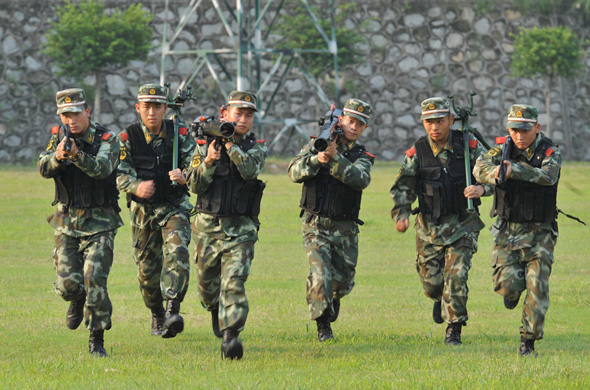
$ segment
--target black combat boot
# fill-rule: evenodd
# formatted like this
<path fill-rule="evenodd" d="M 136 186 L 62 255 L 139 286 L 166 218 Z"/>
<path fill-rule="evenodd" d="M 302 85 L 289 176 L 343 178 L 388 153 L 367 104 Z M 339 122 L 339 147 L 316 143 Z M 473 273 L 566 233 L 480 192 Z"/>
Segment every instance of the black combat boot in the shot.
<path fill-rule="evenodd" d="M 462 323 L 451 323 L 453 324 L 449 324 L 446 330 L 445 338 L 444 343 L 447 345 L 460 345 L 462 344 L 461 337 Z"/>
<path fill-rule="evenodd" d="M 163 338 L 172 338 L 183 331 L 184 327 L 184 323 L 183 318 L 179 313 L 180 309 L 180 303 L 176 300 L 167 300 L 167 306 L 165 315 L 164 328 L 162 335 Z"/>
<path fill-rule="evenodd" d="M 217 306 L 212 310 L 211 311 L 211 316 L 213 333 L 214 333 L 216 337 L 220 338 L 224 337 L 220 330 L 219 325 L 219 306 Z"/>
<path fill-rule="evenodd" d="M 504 300 L 504 306 L 508 309 L 512 310 L 513 309 L 518 305 L 520 297 L 514 300 L 511 300 L 505 297 L 504 296 L 503 302 Z"/>
<path fill-rule="evenodd" d="M 340 308 L 340 298 L 335 298 L 334 297 L 333 302 L 334 315 L 330 317 L 330 322 L 335 322 L 337 319 L 339 314 Z"/>
<path fill-rule="evenodd" d="M 104 330 L 96 330 L 90 332 L 89 345 L 89 350 L 90 354 L 96 357 L 108 357 L 106 350 L 104 348 Z"/>
<path fill-rule="evenodd" d="M 527 339 L 523 337 L 521 337 L 520 347 L 519 350 L 520 356 L 525 357 L 537 357 L 538 355 L 535 351 L 534 346 L 535 340 L 533 339 Z"/>
<path fill-rule="evenodd" d="M 86 297 L 85 293 L 82 297 L 77 300 L 71 300 L 69 308 L 67 312 L 66 322 L 67 328 L 74 330 L 78 328 L 81 323 L 83 319 L 84 313 L 84 308 Z"/>
<path fill-rule="evenodd" d="M 333 335 L 330 323 L 330 316 L 325 313 L 316 319 L 318 334 L 318 341 L 322 342 L 333 339 Z"/>
<path fill-rule="evenodd" d="M 236 359 L 238 360 L 242 358 L 243 354 L 243 346 L 238 338 L 239 332 L 234 329 L 230 327 L 225 329 L 223 333 L 223 338 L 221 347 L 222 357 L 224 359 L 226 358 L 231 360 Z"/>
<path fill-rule="evenodd" d="M 432 316 L 435 323 L 440 324 L 444 323 L 444 320 L 442 316 L 442 310 L 441 305 L 442 307 L 442 302 L 440 301 L 435 301 L 433 305 Z"/>
<path fill-rule="evenodd" d="M 158 336 L 162 336 L 164 329 L 165 316 L 166 312 L 160 305 L 159 308 L 151 309 L 152 314 L 151 335 Z"/>

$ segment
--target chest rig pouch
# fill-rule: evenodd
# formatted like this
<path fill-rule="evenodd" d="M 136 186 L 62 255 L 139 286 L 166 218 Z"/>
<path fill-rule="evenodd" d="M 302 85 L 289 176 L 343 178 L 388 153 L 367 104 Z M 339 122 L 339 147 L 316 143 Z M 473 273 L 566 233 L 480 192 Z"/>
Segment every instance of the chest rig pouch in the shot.
<path fill-rule="evenodd" d="M 557 214 L 556 198 L 559 179 L 553 186 L 546 186 L 521 180 L 514 180 L 508 179 L 501 185 L 495 185 L 494 204 L 491 215 L 492 217 L 496 215 L 511 222 L 515 222 L 524 223 L 528 222 L 543 223 L 543 222 L 550 223 L 556 222 Z M 550 139 L 543 137 L 536 148 L 532 159 L 530 165 L 535 168 L 541 168 L 543 160 L 549 148 L 555 148 L 556 146 Z M 513 155 L 509 158 L 514 159 Z"/>
<path fill-rule="evenodd" d="M 120 211 L 118 204 L 118 191 L 116 187 L 116 168 L 107 178 L 101 179 L 97 179 L 90 177 L 69 160 L 64 170 L 54 177 L 55 189 L 55 199 L 54 204 L 59 203 L 63 204 L 69 207 L 82 208 L 106 207 L 111 206 Z M 101 141 L 108 132 L 108 130 L 96 124 L 95 134 L 92 143 L 82 142 L 81 151 L 90 156 L 96 156 L 100 148 Z M 59 134 L 59 139 L 63 138 L 63 134 Z"/>
<path fill-rule="evenodd" d="M 189 193 L 186 186 L 179 185 L 173 186 L 169 176 L 173 166 L 173 136 L 174 128 L 173 122 L 165 119 L 164 124 L 166 127 L 166 138 L 159 145 L 154 147 L 154 143 L 147 144 L 143 130 L 139 123 L 133 124 L 126 129 L 129 139 L 132 156 L 135 166 L 138 178 L 142 180 L 154 180 L 156 187 L 155 193 L 149 199 L 144 199 L 128 193 L 127 200 L 131 199 L 138 203 L 151 204 L 155 204 L 167 202 L 178 204 L 184 195 Z M 178 167 L 182 168 L 179 161 Z"/>
<path fill-rule="evenodd" d="M 339 220 L 353 220 L 363 224 L 358 218 L 360 210 L 362 191 L 358 191 L 331 176 L 329 165 L 323 164 L 316 176 L 303 182 L 302 194 L 300 205 L 302 212 L 306 211 L 312 214 Z M 366 151 L 365 147 L 357 144 L 351 149 L 343 153 L 343 156 L 353 163 Z"/>
<path fill-rule="evenodd" d="M 415 144 L 418 161 L 418 188 L 419 212 L 431 218 L 435 223 L 441 215 L 456 214 L 464 214 L 467 209 L 467 201 L 463 192 L 466 186 L 463 136 L 461 132 L 451 131 L 451 139 L 453 151 L 449 156 L 444 166 L 434 155 L 428 141 L 427 136 L 421 137 Z M 481 203 L 480 199 L 473 199 L 475 210 Z M 473 176 L 471 182 L 475 182 Z"/>
<path fill-rule="evenodd" d="M 212 183 L 206 191 L 198 196 L 195 208 L 201 212 L 219 216 L 237 216 L 241 215 L 246 216 L 255 217 L 259 216 L 261 200 L 265 186 L 265 183 L 258 179 L 248 180 L 244 180 L 240 174 L 236 166 L 231 160 L 224 147 L 221 150 L 221 157 L 215 168 Z M 245 152 L 251 149 L 256 143 L 256 137 L 252 133 L 235 145 Z"/>

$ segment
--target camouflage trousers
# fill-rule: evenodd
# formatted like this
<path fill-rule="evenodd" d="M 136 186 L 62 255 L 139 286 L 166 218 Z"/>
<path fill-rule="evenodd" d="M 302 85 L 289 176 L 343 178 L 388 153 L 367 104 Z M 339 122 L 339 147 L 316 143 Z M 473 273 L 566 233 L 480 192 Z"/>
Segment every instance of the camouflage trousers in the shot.
<path fill-rule="evenodd" d="M 417 249 L 416 268 L 421 280 L 424 292 L 426 296 L 436 301 L 441 301 L 442 317 L 448 323 L 466 323 L 468 316 L 467 310 L 468 290 L 467 282 L 473 254 L 477 251 L 477 241 L 478 233 L 463 237 L 449 245 L 434 245 L 416 238 Z"/>
<path fill-rule="evenodd" d="M 333 298 L 342 298 L 351 292 L 355 284 L 354 279 L 358 255 L 358 234 L 339 236 L 332 236 L 316 230 L 315 233 L 304 233 L 303 241 L 310 266 L 309 274 L 307 279 L 306 298 L 310 313 L 310 317 L 313 321 L 319 317 L 328 309 L 330 314 L 334 315 Z"/>
<path fill-rule="evenodd" d="M 537 340 L 542 339 L 543 333 L 545 316 L 550 304 L 549 291 L 549 279 L 554 259 L 553 252 L 557 239 L 550 231 L 543 235 L 537 232 L 531 247 L 509 251 L 504 247 L 494 244 L 492 258 L 494 291 L 507 299 L 516 300 L 520 298 L 522 292 L 526 290 L 526 294 L 523 305 L 520 333 L 524 338 Z"/>
<path fill-rule="evenodd" d="M 55 246 L 53 257 L 57 277 L 54 286 L 54 291 L 66 301 L 80 300 L 86 294 L 86 301 L 84 311 L 84 322 L 87 329 L 92 330 L 107 330 L 111 328 L 112 305 L 108 294 L 107 281 L 113 260 L 114 241 L 118 229 L 113 230 L 82 237 L 73 237 L 56 231 L 54 234 Z"/>
<path fill-rule="evenodd" d="M 194 232 L 193 237 L 195 244 L 195 260 L 198 279 L 198 287 L 199 297 L 203 306 L 210 311 L 219 306 L 219 327 L 221 331 L 230 327 L 240 332 L 243 330 L 249 313 L 249 306 L 245 290 L 245 284 L 250 273 L 251 263 L 254 256 L 254 245 L 257 239 L 257 232 L 253 231 L 240 236 L 234 237 L 227 236 L 222 239 L 218 233 L 215 238 L 205 234 Z"/>
<path fill-rule="evenodd" d="M 162 308 L 162 301 L 176 299 L 181 303 L 188 288 L 190 269 L 189 246 L 191 237 L 189 217 L 181 212 L 170 217 L 162 226 L 158 225 L 151 229 L 142 229 L 132 226 L 132 238 L 134 249 L 134 259 L 138 267 L 138 279 L 141 293 L 146 307 L 153 309 Z"/>

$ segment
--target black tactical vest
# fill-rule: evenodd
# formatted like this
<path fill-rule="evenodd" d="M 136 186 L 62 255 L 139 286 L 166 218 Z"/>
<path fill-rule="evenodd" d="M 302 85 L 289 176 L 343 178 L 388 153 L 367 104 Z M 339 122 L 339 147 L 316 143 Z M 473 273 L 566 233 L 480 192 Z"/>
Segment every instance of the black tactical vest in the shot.
<path fill-rule="evenodd" d="M 556 221 L 557 215 L 556 199 L 558 183 L 559 179 L 554 185 L 550 186 L 541 185 L 520 180 L 514 180 L 508 179 L 501 185 L 495 185 L 494 205 L 492 209 L 491 216 L 497 215 L 506 220 L 512 222 L 527 223 L 525 222 L 544 223 L 551 223 Z M 548 138 L 543 137 L 536 148 L 532 159 L 529 164 L 535 168 L 540 168 L 547 151 L 550 148 L 554 148 L 557 146 Z M 513 148 L 513 152 L 510 158 L 512 159 L 514 154 L 515 148 Z"/>
<path fill-rule="evenodd" d="M 92 178 L 86 174 L 70 161 L 68 161 L 64 170 L 63 170 L 54 177 L 55 187 L 55 199 L 54 204 L 59 202 L 69 207 L 83 208 L 107 207 L 111 206 L 120 211 L 118 204 L 118 191 L 116 187 L 116 168 L 107 178 L 101 179 Z M 96 156 L 100 148 L 101 140 L 105 137 L 113 136 L 103 127 L 96 125 L 94 138 L 91 144 L 83 142 L 81 150 L 86 154 L 92 156 Z M 63 138 L 63 134 L 59 133 L 59 139 Z"/>
<path fill-rule="evenodd" d="M 125 129 L 128 135 L 130 144 L 133 161 L 134 162 L 138 178 L 142 180 L 154 180 L 156 187 L 155 193 L 149 199 L 144 199 L 128 193 L 127 198 L 139 203 L 156 204 L 167 202 L 178 204 L 184 195 L 189 193 L 187 187 L 183 185 L 172 185 L 169 174 L 173 166 L 173 148 L 174 126 L 172 121 L 168 120 L 163 120 L 166 127 L 166 138 L 156 147 L 146 142 L 143 130 L 139 123 L 134 123 Z M 181 170 L 180 161 L 177 165 Z"/>
<path fill-rule="evenodd" d="M 206 191 L 198 196 L 195 208 L 201 212 L 218 216 L 237 216 L 241 215 L 255 217 L 259 216 L 262 195 L 266 185 L 260 179 L 244 180 L 241 176 L 236 165 L 232 162 L 225 148 L 221 148 L 221 157 L 215 168 L 213 179 L 210 185 Z M 252 148 L 256 143 L 256 138 L 252 133 L 237 143 L 236 145 L 246 152 Z"/>
<path fill-rule="evenodd" d="M 303 182 L 302 195 L 300 202 L 300 206 L 303 210 L 315 215 L 332 218 L 338 220 L 351 220 L 359 222 L 358 218 L 360 210 L 362 191 L 358 191 L 338 180 L 330 175 L 330 167 L 326 164 L 322 164 L 321 168 L 316 176 Z M 343 153 L 343 156 L 353 163 L 366 151 L 364 146 L 357 144 L 351 149 Z"/>
<path fill-rule="evenodd" d="M 434 155 L 428 141 L 427 136 L 421 137 L 415 144 L 419 167 L 418 186 L 419 212 L 430 217 L 435 221 L 442 215 L 455 214 L 464 214 L 467 209 L 467 199 L 463 193 L 466 186 L 464 154 L 464 146 L 463 135 L 460 131 L 451 130 L 453 152 L 449 156 L 444 167 Z M 476 210 L 481 203 L 479 198 L 472 201 Z M 475 184 L 475 180 L 472 175 L 471 181 Z"/>

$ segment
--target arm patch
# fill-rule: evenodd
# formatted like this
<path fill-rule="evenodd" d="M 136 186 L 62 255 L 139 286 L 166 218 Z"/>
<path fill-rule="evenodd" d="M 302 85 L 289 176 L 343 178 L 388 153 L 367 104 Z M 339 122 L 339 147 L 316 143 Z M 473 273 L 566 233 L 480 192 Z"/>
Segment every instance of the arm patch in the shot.
<path fill-rule="evenodd" d="M 206 145 L 207 143 L 207 141 L 203 139 L 197 139 L 196 142 L 198 145 Z"/>
<path fill-rule="evenodd" d="M 105 133 L 104 135 L 103 133 L 102 139 L 106 141 L 107 140 L 113 135 L 109 133 Z"/>
<path fill-rule="evenodd" d="M 554 150 L 552 148 L 548 148 L 546 151 L 545 156 L 547 157 L 554 153 Z"/>
<path fill-rule="evenodd" d="M 178 129 L 178 133 L 181 135 L 187 135 L 188 133 L 188 128 L 186 127 L 181 127 Z"/>
<path fill-rule="evenodd" d="M 370 157 L 372 158 L 376 158 L 374 157 L 376 156 L 366 151 L 364 153 Z"/>
<path fill-rule="evenodd" d="M 469 146 L 470 148 L 475 149 L 477 147 L 478 143 L 478 141 L 476 140 L 471 140 L 470 138 L 469 142 Z"/>
<path fill-rule="evenodd" d="M 56 134 L 58 134 L 59 130 L 59 126 L 55 126 L 51 128 L 51 133 L 55 135 Z"/>
<path fill-rule="evenodd" d="M 119 134 L 119 137 L 121 141 L 128 141 L 129 137 L 127 133 L 125 132 L 121 132 L 123 133 Z"/>
<path fill-rule="evenodd" d="M 264 143 L 267 141 L 263 140 L 257 140 L 256 143 Z"/>
<path fill-rule="evenodd" d="M 507 139 L 507 136 L 503 136 L 505 137 L 496 137 L 496 143 L 499 144 L 505 144 Z"/>
<path fill-rule="evenodd" d="M 413 147 L 405 151 L 405 153 L 408 157 L 412 157 L 416 154 L 416 150 L 415 147 Z"/>

